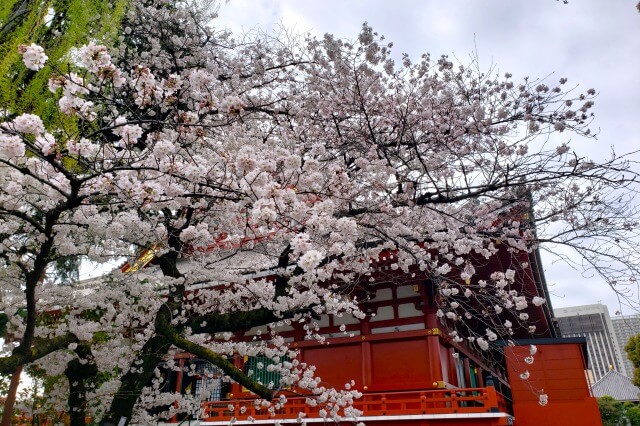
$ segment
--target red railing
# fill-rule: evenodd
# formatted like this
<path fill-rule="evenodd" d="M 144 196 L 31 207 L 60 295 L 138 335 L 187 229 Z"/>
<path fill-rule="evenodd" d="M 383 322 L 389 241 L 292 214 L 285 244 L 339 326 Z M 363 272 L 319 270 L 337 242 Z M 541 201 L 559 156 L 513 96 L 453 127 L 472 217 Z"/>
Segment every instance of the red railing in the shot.
<path fill-rule="evenodd" d="M 502 395 L 496 392 L 494 387 L 479 388 L 435 389 L 431 390 L 375 393 L 366 393 L 359 399 L 354 401 L 354 408 L 363 412 L 362 416 L 379 416 L 402 415 L 467 413 L 508 412 L 507 405 Z M 274 413 L 276 418 L 296 418 L 302 413 L 307 417 L 319 417 L 319 410 L 323 407 L 311 407 L 305 403 L 305 397 L 288 397 L 285 406 L 271 413 L 264 407 L 256 407 L 253 400 L 234 400 L 204 403 L 203 407 L 205 415 L 203 420 L 214 421 L 221 421 L 228 420 L 234 417 L 239 420 L 251 417 L 255 420 L 272 418 Z"/>

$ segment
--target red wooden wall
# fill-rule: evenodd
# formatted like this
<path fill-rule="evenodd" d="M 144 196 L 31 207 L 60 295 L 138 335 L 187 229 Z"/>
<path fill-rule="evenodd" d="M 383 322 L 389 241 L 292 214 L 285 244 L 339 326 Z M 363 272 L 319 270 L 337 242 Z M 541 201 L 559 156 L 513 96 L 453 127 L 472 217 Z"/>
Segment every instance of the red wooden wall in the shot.
<path fill-rule="evenodd" d="M 596 399 L 591 396 L 585 375 L 586 367 L 581 345 L 577 343 L 560 343 L 563 339 L 552 339 L 556 343 L 546 344 L 536 343 L 537 349 L 533 364 L 527 364 L 524 360 L 531 352 L 528 344 L 504 349 L 512 395 L 515 424 L 519 426 L 566 425 L 602 426 Z M 539 405 L 539 393 L 548 394 L 548 404 L 544 406 Z M 529 380 L 522 380 L 519 375 L 526 370 L 531 374 Z"/>
<path fill-rule="evenodd" d="M 438 388 L 443 378 L 439 355 L 432 356 L 439 353 L 440 344 L 438 335 L 432 335 L 432 330 L 419 330 L 393 334 L 369 335 L 346 340 L 352 340 L 351 342 L 323 345 L 312 344 L 302 348 L 302 361 L 316 366 L 316 372 L 326 384 L 340 387 L 351 380 L 355 380 L 357 389 L 369 391 L 393 391 Z"/>

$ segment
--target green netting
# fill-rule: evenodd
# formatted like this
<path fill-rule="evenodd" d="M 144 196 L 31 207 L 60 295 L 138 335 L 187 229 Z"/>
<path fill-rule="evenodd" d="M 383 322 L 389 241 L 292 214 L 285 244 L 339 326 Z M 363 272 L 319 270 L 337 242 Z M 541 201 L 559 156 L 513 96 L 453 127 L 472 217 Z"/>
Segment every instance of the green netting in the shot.
<path fill-rule="evenodd" d="M 270 358 L 263 356 L 258 356 L 254 357 L 248 357 L 245 362 L 245 374 L 250 375 L 250 377 L 265 386 L 271 389 L 279 388 L 281 375 L 276 371 L 268 371 L 270 370 L 269 366 L 275 364 Z"/>

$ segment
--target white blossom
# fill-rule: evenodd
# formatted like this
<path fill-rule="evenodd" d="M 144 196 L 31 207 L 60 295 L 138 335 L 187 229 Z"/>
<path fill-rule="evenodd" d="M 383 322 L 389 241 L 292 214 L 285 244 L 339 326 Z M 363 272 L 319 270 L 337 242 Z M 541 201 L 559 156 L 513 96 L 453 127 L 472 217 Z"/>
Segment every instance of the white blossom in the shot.
<path fill-rule="evenodd" d="M 475 341 L 479 347 L 481 349 L 485 351 L 489 349 L 489 343 L 484 339 L 480 337 L 479 337 L 475 339 Z"/>
<path fill-rule="evenodd" d="M 546 301 L 544 298 L 538 296 L 534 296 L 531 301 L 535 306 L 540 306 L 547 302 Z"/>
<path fill-rule="evenodd" d="M 319 251 L 315 250 L 309 250 L 301 256 L 298 261 L 298 265 L 306 272 L 308 272 L 312 270 L 318 266 L 322 260 L 324 256 Z"/>
<path fill-rule="evenodd" d="M 337 422 L 357 417 L 353 401 L 362 395 L 350 381 L 341 389 L 329 387 L 287 339 L 294 325 L 322 344 L 328 334 L 359 327 L 348 320 L 373 318 L 381 302 L 408 289 L 412 302 L 427 294 L 435 295 L 436 319 L 452 341 L 483 352 L 499 339 L 514 341 L 536 331 L 527 311 L 546 303 L 521 283 L 531 277 L 530 260 L 544 240 L 568 244 L 588 257 L 586 264 L 611 272 L 611 266 L 595 255 L 626 245 L 640 220 L 619 195 L 638 177 L 622 160 L 587 159 L 574 154 L 570 137 L 550 147 L 551 133 L 561 131 L 588 137 L 587 119 L 595 89 L 579 96 L 534 79 L 518 82 L 449 60 L 406 57 L 396 65 L 388 45 L 367 25 L 354 45 L 333 36 L 234 42 L 232 36 L 211 29 L 209 11 L 185 9 L 181 3 L 133 0 L 125 19 L 123 39 L 111 47 L 90 43 L 69 52 L 70 67 L 62 66 L 49 80 L 54 118 L 5 110 L 0 128 L 0 294 L 0 308 L 10 319 L 6 327 L 16 342 L 31 331 L 27 321 L 35 321 L 32 347 L 72 332 L 94 357 L 79 362 L 94 365 L 107 379 L 87 392 L 91 417 L 109 412 L 124 375 L 153 378 L 137 400 L 133 422 L 153 424 L 153 407 L 167 407 L 166 419 L 181 413 L 199 415 L 200 400 L 168 391 L 159 367 L 140 362 L 153 337 L 166 332 L 168 340 L 180 338 L 226 359 L 258 358 L 247 380 L 257 380 L 259 369 L 278 374 L 279 381 L 263 385 L 301 390 L 326 419 Z M 52 260 L 60 258 L 124 266 L 86 283 L 59 283 Z M 80 345 L 65 343 L 37 363 L 50 374 L 60 376 Z M 255 405 L 229 405 L 228 412 L 242 415 L 255 408 L 275 417 L 287 402 L 283 397 L 271 401 L 255 397 Z M 635 252 L 619 253 L 621 270 L 610 274 L 612 282 L 637 276 Z M 42 48 L 34 45 L 19 47 L 25 65 L 37 71 L 48 60 Z M 18 310 L 28 299 L 39 314 L 53 309 L 61 314 L 47 325 Z M 66 382 L 46 397 L 60 411 L 69 403 Z M 174 341 L 159 353 L 170 372 L 179 369 Z M 239 325 L 248 312 L 271 312 L 266 324 Z M 602 235 L 595 248 L 584 235 Z M 524 363 L 533 363 L 534 345 Z M 186 365 L 183 374 L 201 374 Z M 395 281 L 408 287 L 388 288 Z"/>
<path fill-rule="evenodd" d="M 540 393 L 539 396 L 539 405 L 544 406 L 546 406 L 548 403 L 548 395 L 543 393 Z"/>
<path fill-rule="evenodd" d="M 22 114 L 15 118 L 12 123 L 14 129 L 18 132 L 32 134 L 37 136 L 42 134 L 45 132 L 44 125 L 40 117 L 32 114 Z"/>
<path fill-rule="evenodd" d="M 17 136 L 4 134 L 0 132 L 0 159 L 11 159 L 17 157 L 21 157 L 25 155 L 25 146 L 21 138 Z"/>
<path fill-rule="evenodd" d="M 37 71 L 43 68 L 48 58 L 41 46 L 32 43 L 31 45 L 20 45 L 18 48 L 19 53 L 22 54 L 23 62 L 28 69 L 35 71 Z"/>

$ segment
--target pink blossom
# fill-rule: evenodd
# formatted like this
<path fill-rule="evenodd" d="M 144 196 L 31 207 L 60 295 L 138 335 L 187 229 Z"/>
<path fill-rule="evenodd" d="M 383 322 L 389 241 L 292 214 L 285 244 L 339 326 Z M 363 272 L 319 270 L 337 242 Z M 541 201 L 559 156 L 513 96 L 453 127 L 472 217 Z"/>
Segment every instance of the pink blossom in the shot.
<path fill-rule="evenodd" d="M 79 58 L 82 65 L 88 70 L 93 73 L 98 73 L 100 70 L 111 66 L 111 57 L 107 52 L 107 48 L 102 45 L 96 45 L 92 42 L 87 45 L 82 46 L 79 50 Z"/>
<path fill-rule="evenodd" d="M 45 130 L 44 125 L 40 117 L 33 114 L 22 114 L 14 119 L 12 123 L 14 128 L 16 132 L 32 134 L 37 136 L 43 134 Z"/>
<path fill-rule="evenodd" d="M 536 306 L 540 306 L 547 302 L 546 301 L 544 298 L 538 296 L 534 296 L 531 301 Z"/>
<path fill-rule="evenodd" d="M 44 49 L 40 46 L 33 43 L 30 45 L 20 45 L 18 48 L 19 53 L 23 56 L 23 62 L 28 69 L 35 71 L 37 71 L 43 68 L 48 58 L 48 56 L 44 53 Z"/>
<path fill-rule="evenodd" d="M 21 157 L 25 155 L 25 146 L 21 138 L 17 136 L 13 135 L 8 135 L 0 132 L 0 158 L 5 159 L 11 159 L 17 157 Z"/>
<path fill-rule="evenodd" d="M 310 271 L 317 267 L 323 259 L 323 255 L 319 251 L 315 250 L 309 250 L 301 256 L 298 261 L 298 265 L 306 272 Z"/>

